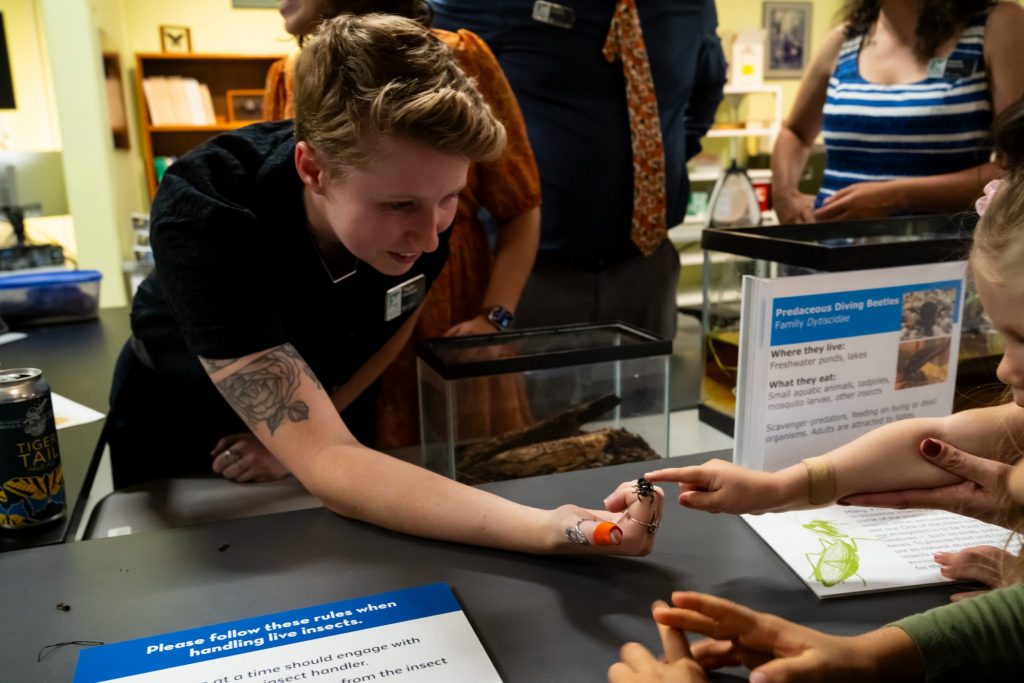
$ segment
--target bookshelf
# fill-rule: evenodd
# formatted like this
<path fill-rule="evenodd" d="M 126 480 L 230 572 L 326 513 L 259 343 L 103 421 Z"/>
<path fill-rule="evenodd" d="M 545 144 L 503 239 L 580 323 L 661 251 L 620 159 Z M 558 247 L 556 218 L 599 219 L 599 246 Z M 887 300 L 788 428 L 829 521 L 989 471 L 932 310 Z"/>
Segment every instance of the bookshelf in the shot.
<path fill-rule="evenodd" d="M 136 55 L 135 85 L 140 115 L 140 136 L 149 197 L 153 198 L 157 185 L 154 158 L 165 156 L 178 157 L 218 133 L 248 125 L 252 120 L 233 122 L 229 120 L 228 91 L 251 91 L 264 89 L 268 68 L 283 55 L 183 54 L 140 53 Z M 143 81 L 153 77 L 178 77 L 195 80 L 208 87 L 215 122 L 198 125 L 176 123 L 172 125 L 153 125 Z"/>

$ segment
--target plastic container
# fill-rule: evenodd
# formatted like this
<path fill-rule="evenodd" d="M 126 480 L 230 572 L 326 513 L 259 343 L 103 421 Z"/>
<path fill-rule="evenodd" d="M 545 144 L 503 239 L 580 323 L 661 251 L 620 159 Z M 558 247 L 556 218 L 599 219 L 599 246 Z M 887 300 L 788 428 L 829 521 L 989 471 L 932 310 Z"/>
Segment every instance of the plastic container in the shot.
<path fill-rule="evenodd" d="M 97 317 L 101 274 L 94 270 L 76 270 L 72 271 L 51 271 L 13 274 L 0 276 L 0 317 L 12 328 L 51 323 L 93 319 Z"/>
<path fill-rule="evenodd" d="M 740 296 L 743 274 L 766 278 L 791 277 L 820 272 L 835 272 L 927 264 L 966 258 L 977 216 L 973 214 L 919 216 L 858 221 L 737 228 L 707 228 L 702 232 L 701 245 L 704 250 L 703 283 L 703 375 L 698 413 L 701 420 L 730 435 L 734 431 L 735 401 L 739 340 Z M 980 315 L 969 315 L 973 294 L 968 290 L 961 339 L 961 352 L 957 386 L 977 386 L 984 382 L 973 370 L 995 365 L 986 355 L 993 344 L 988 338 L 992 333 Z M 978 355 L 987 357 L 972 363 L 971 358 Z"/>
<path fill-rule="evenodd" d="M 418 344 L 418 369 L 423 465 L 435 471 L 471 484 L 667 456 L 668 441 L 668 370 L 672 343 L 620 322 L 531 329 L 498 334 L 426 340 Z"/>

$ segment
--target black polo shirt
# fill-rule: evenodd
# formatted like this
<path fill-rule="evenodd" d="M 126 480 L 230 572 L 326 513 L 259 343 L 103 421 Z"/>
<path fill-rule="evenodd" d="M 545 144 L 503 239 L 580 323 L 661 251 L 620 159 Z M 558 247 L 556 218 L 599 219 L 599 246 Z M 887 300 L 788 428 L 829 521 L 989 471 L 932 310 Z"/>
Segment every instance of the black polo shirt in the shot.
<path fill-rule="evenodd" d="M 383 275 L 360 261 L 354 275 L 336 283 L 328 273 L 311 238 L 302 199 L 303 186 L 294 166 L 295 141 L 291 121 L 255 125 L 217 136 L 176 161 L 163 178 L 151 212 L 151 240 L 157 269 L 143 281 L 132 305 L 132 328 L 158 371 L 182 379 L 210 382 L 195 356 L 233 358 L 291 342 L 328 390 L 341 386 L 399 329 L 410 313 L 385 321 L 385 292 L 422 273 L 430 286 L 447 260 L 450 231 L 443 232 L 438 250 L 424 255 L 402 276 Z"/>

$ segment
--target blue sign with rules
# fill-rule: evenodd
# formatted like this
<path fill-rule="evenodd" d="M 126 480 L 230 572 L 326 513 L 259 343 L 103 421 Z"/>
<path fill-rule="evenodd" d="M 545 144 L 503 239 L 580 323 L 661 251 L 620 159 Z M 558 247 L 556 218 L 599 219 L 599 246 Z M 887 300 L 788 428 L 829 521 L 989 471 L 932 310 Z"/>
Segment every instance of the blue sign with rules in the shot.
<path fill-rule="evenodd" d="M 93 683 L 164 670 L 266 649 L 439 615 L 462 611 L 448 584 L 437 583 L 420 587 L 390 592 L 185 630 L 90 648 L 79 654 L 73 683 Z"/>

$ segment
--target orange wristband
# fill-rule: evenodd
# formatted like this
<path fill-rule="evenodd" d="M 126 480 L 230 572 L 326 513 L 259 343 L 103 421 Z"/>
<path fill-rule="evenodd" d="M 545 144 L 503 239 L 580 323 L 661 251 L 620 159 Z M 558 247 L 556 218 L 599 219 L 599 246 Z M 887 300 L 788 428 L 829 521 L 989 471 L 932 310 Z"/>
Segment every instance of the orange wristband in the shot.
<path fill-rule="evenodd" d="M 616 525 L 610 522 L 601 522 L 596 527 L 594 531 L 594 545 L 616 545 L 621 539 L 621 529 Z M 612 539 L 612 532 L 619 532 L 618 541 Z"/>

